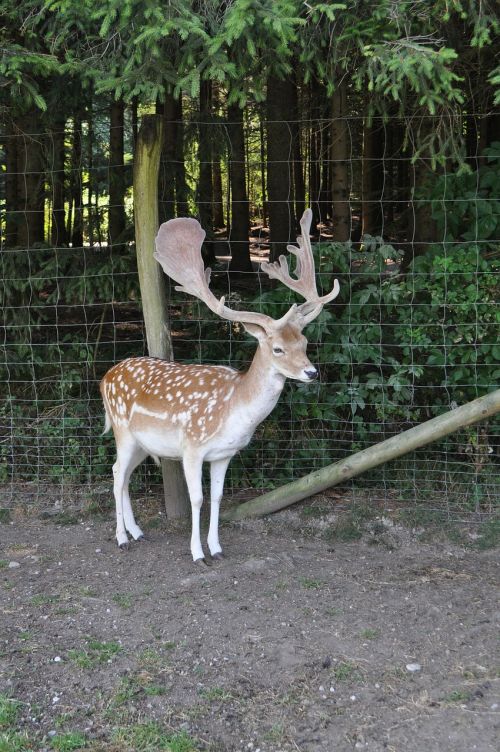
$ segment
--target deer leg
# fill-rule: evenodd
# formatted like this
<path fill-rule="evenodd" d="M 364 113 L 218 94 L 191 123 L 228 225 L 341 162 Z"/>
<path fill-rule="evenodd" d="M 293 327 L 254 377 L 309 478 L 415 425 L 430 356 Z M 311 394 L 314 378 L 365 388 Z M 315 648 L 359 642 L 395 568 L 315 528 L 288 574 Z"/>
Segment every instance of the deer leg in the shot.
<path fill-rule="evenodd" d="M 191 503 L 192 517 L 191 550 L 193 561 L 205 563 L 205 560 L 200 535 L 200 514 L 203 501 L 202 482 L 202 457 L 195 453 L 186 452 L 183 457 L 183 467 Z"/>
<path fill-rule="evenodd" d="M 130 521 L 131 508 L 128 487 L 130 476 L 135 467 L 145 458 L 146 454 L 137 445 L 130 443 L 125 443 L 120 446 L 118 450 L 116 463 L 113 465 L 114 487 L 114 492 L 116 507 L 116 536 L 117 542 L 120 548 L 125 548 L 128 544 L 128 538 L 126 530 Z"/>
<path fill-rule="evenodd" d="M 212 558 L 219 559 L 223 557 L 222 550 L 219 541 L 218 530 L 220 502 L 222 497 L 224 480 L 229 463 L 231 458 L 224 459 L 211 462 L 210 472 L 211 474 L 211 498 L 210 521 L 208 536 L 207 541 Z"/>
<path fill-rule="evenodd" d="M 144 539 L 144 535 L 141 529 L 136 523 L 131 504 L 129 490 L 129 482 L 132 473 L 139 464 L 146 458 L 147 454 L 141 449 L 137 448 L 131 461 L 128 467 L 128 471 L 123 488 L 122 497 L 122 503 L 124 522 L 126 530 L 136 541 Z"/>

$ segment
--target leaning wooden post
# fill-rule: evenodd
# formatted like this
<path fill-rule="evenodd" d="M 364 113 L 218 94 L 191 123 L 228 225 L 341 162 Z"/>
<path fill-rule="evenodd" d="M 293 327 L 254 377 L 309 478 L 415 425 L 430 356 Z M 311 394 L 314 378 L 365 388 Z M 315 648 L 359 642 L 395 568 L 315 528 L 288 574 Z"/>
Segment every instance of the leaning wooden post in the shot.
<path fill-rule="evenodd" d="M 415 427 L 324 468 L 227 511 L 221 517 L 225 520 L 237 520 L 250 517 L 257 517 L 277 511 L 342 482 L 357 476 L 364 472 L 440 439 L 460 429 L 486 419 L 500 411 L 500 389 L 425 422 Z"/>
<path fill-rule="evenodd" d="M 133 181 L 136 251 L 143 313 L 145 324 L 148 351 L 151 356 L 172 360 L 173 352 L 168 319 L 167 292 L 164 276 L 160 266 L 154 258 L 155 238 L 159 226 L 158 211 L 158 178 L 162 138 L 162 125 L 161 118 L 155 115 L 147 115 L 143 117 L 136 144 Z M 190 510 L 190 506 L 181 465 L 178 461 L 161 460 L 165 499 L 165 508 L 168 517 L 175 518 L 187 516 Z"/>

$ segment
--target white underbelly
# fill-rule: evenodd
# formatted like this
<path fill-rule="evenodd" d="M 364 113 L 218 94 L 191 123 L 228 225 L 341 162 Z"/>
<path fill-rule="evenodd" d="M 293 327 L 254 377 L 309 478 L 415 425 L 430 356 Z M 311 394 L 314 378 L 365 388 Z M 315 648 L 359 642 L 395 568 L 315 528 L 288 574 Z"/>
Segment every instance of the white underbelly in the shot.
<path fill-rule="evenodd" d="M 167 432 L 165 431 L 155 431 L 150 429 L 147 431 L 133 431 L 133 436 L 137 442 L 148 454 L 169 459 L 182 459 L 182 443 L 178 431 Z"/>

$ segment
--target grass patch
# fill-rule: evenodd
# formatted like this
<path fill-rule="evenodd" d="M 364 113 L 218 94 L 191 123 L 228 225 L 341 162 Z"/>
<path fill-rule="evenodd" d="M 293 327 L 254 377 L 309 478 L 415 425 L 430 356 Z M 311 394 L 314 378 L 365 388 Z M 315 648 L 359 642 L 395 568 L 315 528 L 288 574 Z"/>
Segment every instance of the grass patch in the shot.
<path fill-rule="evenodd" d="M 71 752 L 74 750 L 79 750 L 87 748 L 87 740 L 84 734 L 80 732 L 68 732 L 56 736 L 52 738 L 50 743 L 52 749 L 58 752 Z"/>
<path fill-rule="evenodd" d="M 116 730 L 113 735 L 113 741 L 119 744 L 121 749 L 127 752 L 197 752 L 198 748 L 195 742 L 185 731 L 177 734 L 167 734 L 157 722 L 147 722 Z"/>
<path fill-rule="evenodd" d="M 0 752 L 35 752 L 39 745 L 33 741 L 24 733 L 20 733 L 0 732 Z"/>
<path fill-rule="evenodd" d="M 121 608 L 126 609 L 130 609 L 132 606 L 132 596 L 127 594 L 115 594 L 112 598 L 113 602 L 117 604 Z"/>
<path fill-rule="evenodd" d="M 59 595 L 49 596 L 41 594 L 32 597 L 30 602 L 32 606 L 38 607 L 43 606 L 49 605 L 58 601 L 60 597 Z"/>
<path fill-rule="evenodd" d="M 8 567 L 8 562 L 9 561 L 1 559 L 3 560 L 0 560 L 0 569 L 3 569 Z"/>
<path fill-rule="evenodd" d="M 450 703 L 461 703 L 466 702 L 470 699 L 471 695 L 470 691 L 458 689 L 449 693 L 444 699 L 445 702 Z"/>
<path fill-rule="evenodd" d="M 311 578 L 302 577 L 299 580 L 302 587 L 306 589 L 315 589 L 313 590 L 319 589 L 325 585 L 325 581 L 318 580 Z"/>
<path fill-rule="evenodd" d="M 369 640 L 373 640 L 379 637 L 380 635 L 380 630 L 371 628 L 366 628 L 360 632 L 360 637 L 363 639 Z"/>
<path fill-rule="evenodd" d="M 364 531 L 365 523 L 373 518 L 378 514 L 376 509 L 367 505 L 359 505 L 354 507 L 347 513 L 339 515 L 337 521 L 325 531 L 324 537 L 330 541 L 339 541 L 346 542 L 358 540 L 362 537 Z"/>
<path fill-rule="evenodd" d="M 0 508 L 0 523 L 9 523 L 11 520 L 11 513 L 10 509 L 4 508 Z"/>
<path fill-rule="evenodd" d="M 479 530 L 479 537 L 475 543 L 475 548 L 482 550 L 490 549 L 500 545 L 500 516 L 496 516 L 482 524 Z"/>
<path fill-rule="evenodd" d="M 16 724 L 19 713 L 20 705 L 19 701 L 10 698 L 3 694 L 0 694 L 0 730 L 8 730 Z"/>
<path fill-rule="evenodd" d="M 92 668 L 99 664 L 111 662 L 112 658 L 122 650 L 121 645 L 115 641 L 107 642 L 102 642 L 89 638 L 87 640 L 87 648 L 83 649 L 75 649 L 68 651 L 68 656 L 78 667 L 87 669 Z"/>
<path fill-rule="evenodd" d="M 351 680 L 358 681 L 362 679 L 357 666 L 351 662 L 345 661 L 337 664 L 333 669 L 332 674 L 334 678 L 338 681 L 346 681 Z"/>
<path fill-rule="evenodd" d="M 213 688 L 201 689 L 199 692 L 200 696 L 204 699 L 210 702 L 220 701 L 224 702 L 232 699 L 231 693 L 221 687 L 211 687 Z"/>

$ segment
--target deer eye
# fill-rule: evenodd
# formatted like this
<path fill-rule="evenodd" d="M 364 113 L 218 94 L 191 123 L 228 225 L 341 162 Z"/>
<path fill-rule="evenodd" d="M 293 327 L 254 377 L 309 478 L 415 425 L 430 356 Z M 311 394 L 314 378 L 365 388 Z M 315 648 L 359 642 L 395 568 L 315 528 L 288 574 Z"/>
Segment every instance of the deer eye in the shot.
<path fill-rule="evenodd" d="M 278 347 L 273 347 L 273 353 L 276 355 L 280 355 L 284 354 L 284 350 L 282 348 Z"/>

